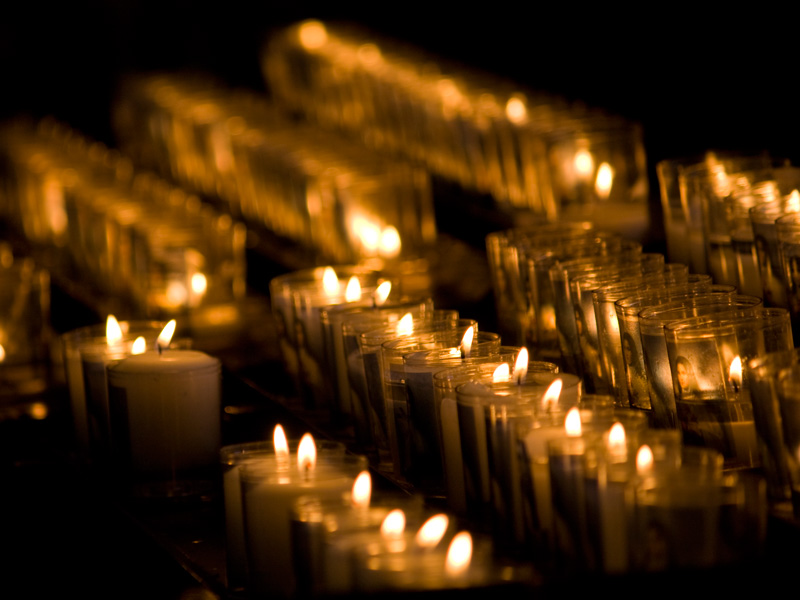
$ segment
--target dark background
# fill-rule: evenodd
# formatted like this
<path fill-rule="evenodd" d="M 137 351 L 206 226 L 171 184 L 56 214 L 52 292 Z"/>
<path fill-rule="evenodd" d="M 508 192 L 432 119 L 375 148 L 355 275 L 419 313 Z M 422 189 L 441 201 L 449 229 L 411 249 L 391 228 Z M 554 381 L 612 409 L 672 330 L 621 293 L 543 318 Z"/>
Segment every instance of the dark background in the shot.
<path fill-rule="evenodd" d="M 185 0 L 96 0 L 73 2 L 5 2 L 0 12 L 1 117 L 24 113 L 54 115 L 89 135 L 110 143 L 109 108 L 118 75 L 126 70 L 193 67 L 216 73 L 232 84 L 264 88 L 258 61 L 259 49 L 271 30 L 304 18 L 356 21 L 385 34 L 420 45 L 434 53 L 513 80 L 530 87 L 553 92 L 622 114 L 643 123 L 650 162 L 715 149 L 767 150 L 792 158 L 800 128 L 797 106 L 798 43 L 791 12 L 750 8 L 737 12 L 728 4 L 694 7 L 663 3 L 623 11 L 601 6 L 587 8 L 568 2 L 557 6 L 495 2 L 475 6 L 460 2 L 448 11 L 435 2 L 375 3 L 372 8 L 344 3 L 243 2 L 196 3 Z"/>

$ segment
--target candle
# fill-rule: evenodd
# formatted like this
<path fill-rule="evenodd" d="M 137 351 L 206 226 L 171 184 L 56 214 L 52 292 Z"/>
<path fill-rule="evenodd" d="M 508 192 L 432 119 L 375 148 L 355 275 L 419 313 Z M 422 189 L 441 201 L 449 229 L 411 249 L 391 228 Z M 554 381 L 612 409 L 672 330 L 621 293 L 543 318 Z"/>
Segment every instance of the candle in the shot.
<path fill-rule="evenodd" d="M 243 509 L 249 572 L 249 592 L 254 597 L 275 597 L 286 598 L 294 595 L 297 589 L 292 562 L 290 523 L 291 509 L 301 496 L 314 495 L 323 501 L 339 499 L 350 490 L 356 475 L 366 467 L 366 459 L 361 456 L 346 455 L 340 458 L 333 457 L 317 462 L 317 451 L 313 439 L 307 434 L 298 447 L 296 458 L 283 465 L 261 461 L 243 465 L 240 470 Z"/>
<path fill-rule="evenodd" d="M 225 510 L 227 585 L 230 590 L 244 589 L 247 581 L 245 534 L 242 507 L 241 482 L 240 471 L 243 465 L 261 461 L 272 462 L 276 465 L 281 461 L 288 465 L 289 452 L 296 452 L 300 440 L 287 440 L 283 428 L 277 424 L 272 441 L 251 442 L 225 446 L 220 451 L 220 460 L 223 471 L 223 499 Z M 328 456 L 335 457 L 345 456 L 345 447 L 342 443 L 319 439 L 317 446 L 318 459 L 325 461 Z"/>
<path fill-rule="evenodd" d="M 131 475 L 134 494 L 148 497 L 172 497 L 191 496 L 208 492 L 212 481 L 209 471 L 216 463 L 221 443 L 221 394 L 220 361 L 199 351 L 170 349 L 129 356 L 108 368 L 108 390 L 115 454 L 120 467 Z"/>
<path fill-rule="evenodd" d="M 131 354 L 133 341 L 140 336 L 144 337 L 147 345 L 152 345 L 166 323 L 145 321 L 119 322 L 110 314 L 106 323 L 81 328 L 65 333 L 61 338 L 64 357 L 65 371 L 79 452 L 86 459 L 93 455 L 96 460 L 108 460 L 110 426 L 109 421 L 106 374 L 106 363 Z M 109 326 L 112 331 L 112 338 L 109 344 L 108 332 Z M 117 329 L 122 333 L 114 340 Z M 83 358 L 85 354 L 88 358 L 86 367 Z M 92 396 L 87 398 L 87 386 Z M 85 367 L 89 371 L 85 377 Z"/>

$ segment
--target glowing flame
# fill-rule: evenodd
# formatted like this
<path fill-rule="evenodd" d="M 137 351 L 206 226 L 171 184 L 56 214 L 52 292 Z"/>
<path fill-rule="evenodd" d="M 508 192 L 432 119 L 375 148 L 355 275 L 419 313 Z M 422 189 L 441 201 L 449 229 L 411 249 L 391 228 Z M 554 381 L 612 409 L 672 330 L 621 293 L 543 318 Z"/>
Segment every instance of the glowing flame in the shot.
<path fill-rule="evenodd" d="M 574 168 L 579 178 L 586 180 L 590 178 L 594 170 L 594 160 L 590 152 L 585 149 L 581 149 L 576 152 L 574 159 Z"/>
<path fill-rule="evenodd" d="M 374 294 L 374 298 L 376 306 L 382 306 L 386 301 L 391 293 L 392 285 L 390 281 L 383 281 L 377 288 Z"/>
<path fill-rule="evenodd" d="M 308 50 L 319 49 L 327 43 L 328 39 L 327 31 L 324 25 L 318 21 L 308 21 L 302 24 L 299 29 L 299 40 L 302 46 Z"/>
<path fill-rule="evenodd" d="M 507 118 L 513 123 L 521 125 L 528 121 L 528 115 L 526 106 L 523 100 L 517 96 L 513 96 L 507 101 L 505 110 Z"/>
<path fill-rule="evenodd" d="M 606 162 L 602 162 L 598 169 L 595 185 L 595 190 L 598 196 L 602 199 L 608 198 L 613 184 L 614 174 L 613 168 Z"/>
<path fill-rule="evenodd" d="M 172 318 L 165 326 L 159 335 L 157 339 L 157 346 L 160 348 L 167 348 L 170 344 L 176 328 L 176 320 Z"/>
<path fill-rule="evenodd" d="M 506 363 L 502 363 L 494 370 L 492 378 L 493 383 L 499 383 L 508 382 L 510 379 L 510 366 Z"/>
<path fill-rule="evenodd" d="M 379 253 L 383 256 L 389 258 L 393 258 L 399 255 L 401 248 L 401 239 L 398 230 L 393 226 L 388 226 L 381 231 L 379 245 Z"/>
<path fill-rule="evenodd" d="M 0 362 L 2 362 L 5 360 L 6 356 L 6 352 L 1 343 L 0 346 Z"/>
<path fill-rule="evenodd" d="M 638 475 L 646 475 L 652 470 L 654 462 L 654 456 L 650 447 L 645 444 L 640 447 L 637 453 L 636 460 L 636 467 Z"/>
<path fill-rule="evenodd" d="M 470 326 L 465 332 L 462 338 L 461 343 L 459 347 L 462 358 L 467 358 L 471 355 L 471 350 L 474 337 L 474 326 Z"/>
<path fill-rule="evenodd" d="M 518 385 L 526 378 L 529 361 L 529 354 L 527 348 L 522 347 L 517 356 L 515 363 L 513 376 L 514 380 Z"/>
<path fill-rule="evenodd" d="M 553 381 L 545 392 L 542 399 L 542 407 L 546 412 L 550 412 L 558 403 L 563 386 L 563 381 L 559 377 Z"/>
<path fill-rule="evenodd" d="M 447 575 L 453 577 L 463 575 L 469 567 L 471 561 L 473 548 L 472 538 L 469 532 L 463 531 L 454 536 L 449 546 L 447 553 L 445 568 Z"/>
<path fill-rule="evenodd" d="M 326 295 L 330 297 L 338 295 L 340 287 L 339 280 L 334 269 L 331 267 L 326 267 L 323 273 L 322 282 L 323 290 Z"/>
<path fill-rule="evenodd" d="M 110 314 L 107 318 L 106 329 L 106 339 L 108 347 L 118 344 L 122 339 L 123 335 L 121 327 L 118 321 L 114 315 Z"/>
<path fill-rule="evenodd" d="M 302 473 L 306 473 L 314 469 L 317 456 L 317 449 L 313 438 L 310 433 L 305 433 L 301 439 L 297 453 L 297 458 L 298 468 Z"/>
<path fill-rule="evenodd" d="M 273 443 L 275 454 L 279 462 L 284 461 L 288 464 L 288 459 L 289 451 L 287 439 L 283 427 L 279 424 L 274 428 L 273 439 Z"/>
<path fill-rule="evenodd" d="M 577 407 L 573 407 L 568 412 L 565 419 L 565 432 L 568 437 L 580 437 L 582 434 L 582 429 L 579 409 Z"/>
<path fill-rule="evenodd" d="M 434 548 L 441 540 L 446 532 L 449 522 L 448 517 L 444 514 L 438 514 L 429 518 L 420 528 L 416 536 L 416 542 L 418 546 L 428 549 Z"/>
<path fill-rule="evenodd" d="M 49 412 L 49 408 L 45 403 L 39 402 L 35 402 L 30 405 L 28 412 L 29 416 L 36 420 L 43 420 L 48 417 Z"/>
<path fill-rule="evenodd" d="M 786 198 L 784 204 L 784 210 L 787 212 L 800 212 L 800 192 L 795 188 Z"/>
<path fill-rule="evenodd" d="M 207 279 L 205 275 L 201 273 L 196 273 L 192 275 L 190 285 L 192 292 L 196 295 L 202 295 L 206 293 L 207 287 Z"/>
<path fill-rule="evenodd" d="M 146 351 L 147 346 L 145 338 L 142 336 L 138 336 L 134 341 L 131 348 L 131 354 L 135 355 L 142 354 Z"/>
<path fill-rule="evenodd" d="M 360 282 L 356 276 L 352 276 L 349 280 L 345 292 L 345 298 L 346 302 L 355 302 L 360 300 L 362 292 Z"/>
<path fill-rule="evenodd" d="M 407 313 L 398 321 L 397 325 L 396 332 L 398 336 L 405 336 L 410 335 L 413 331 L 413 317 L 411 313 Z"/>
<path fill-rule="evenodd" d="M 729 378 L 734 389 L 734 391 L 738 393 L 742 383 L 742 362 L 740 356 L 736 356 L 733 360 L 730 366 L 729 374 Z"/>
<path fill-rule="evenodd" d="M 624 427 L 621 423 L 618 422 L 613 425 L 609 431 L 607 441 L 607 448 L 610 454 L 617 456 L 625 455 L 627 450 L 626 441 L 626 435 Z"/>
<path fill-rule="evenodd" d="M 351 495 L 351 501 L 353 506 L 357 508 L 368 508 L 370 504 L 371 494 L 372 488 L 371 477 L 368 471 L 362 471 L 356 478 L 353 484 Z"/>
<path fill-rule="evenodd" d="M 362 217 L 355 217 L 352 222 L 352 228 L 368 255 L 374 255 L 378 248 L 380 241 L 380 228 L 377 224 L 373 223 Z"/>
<path fill-rule="evenodd" d="M 400 509 L 394 509 L 388 513 L 382 522 L 380 529 L 382 538 L 385 539 L 395 539 L 401 536 L 405 530 L 406 522 L 406 518 L 404 512 Z"/>

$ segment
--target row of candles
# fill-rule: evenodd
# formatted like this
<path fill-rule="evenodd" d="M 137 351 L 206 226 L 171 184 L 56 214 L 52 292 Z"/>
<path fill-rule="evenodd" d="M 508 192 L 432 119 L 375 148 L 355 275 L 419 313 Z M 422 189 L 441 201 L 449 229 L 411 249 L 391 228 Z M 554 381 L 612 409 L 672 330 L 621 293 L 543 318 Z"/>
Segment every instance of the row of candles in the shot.
<path fill-rule="evenodd" d="M 228 210 L 256 229 L 262 228 L 314 250 L 321 258 L 338 264 L 368 259 L 387 261 L 423 254 L 436 238 L 430 177 L 425 170 L 400 160 L 389 160 L 361 146 L 321 130 L 295 122 L 264 97 L 255 93 L 229 89 L 213 79 L 175 74 L 151 74 L 128 77 L 123 83 L 114 106 L 115 130 L 122 149 L 137 161 L 192 189 L 223 200 Z"/>
<path fill-rule="evenodd" d="M 757 553 L 763 544 L 767 504 L 765 482 L 748 470 L 762 464 L 763 438 L 775 449 L 774 430 L 789 424 L 776 413 L 779 392 L 788 399 L 791 377 L 783 372 L 785 385 L 763 389 L 776 370 L 760 380 L 757 361 L 791 363 L 792 339 L 787 310 L 759 308 L 759 299 L 735 294 L 734 288 L 712 285 L 709 277 L 690 277 L 686 269 L 674 269 L 634 248 L 619 254 L 607 243 L 605 256 L 595 247 L 593 259 L 613 277 L 594 288 L 627 285 L 623 303 L 637 295 L 639 321 L 648 310 L 683 310 L 658 321 L 659 353 L 655 375 L 663 380 L 665 366 L 673 403 L 656 410 L 658 399 L 631 405 L 625 375 L 615 381 L 625 395 L 608 388 L 586 394 L 591 378 L 561 371 L 556 363 L 529 359 L 519 347 L 501 346 L 499 335 L 477 330 L 477 323 L 431 307 L 426 300 L 398 305 L 375 296 L 377 280 L 360 289 L 369 297 L 345 296 L 359 275 L 329 268 L 289 274 L 273 280 L 273 308 L 279 320 L 294 318 L 300 337 L 286 338 L 287 366 L 295 369 L 300 383 L 310 381 L 302 355 L 312 356 L 329 395 L 311 397 L 334 410 L 350 411 L 362 446 L 379 466 L 388 466 L 400 483 L 427 494 L 445 493 L 451 511 L 492 534 L 501 548 L 579 568 L 614 572 L 682 566 L 707 566 Z M 774 503 L 788 501 L 791 470 L 777 472 L 764 465 L 772 487 L 776 475 L 783 478 L 783 489 L 769 491 Z M 686 355 L 697 367 L 698 378 L 689 389 L 683 380 Z M 569 407 L 579 407 L 577 418 L 579 433 L 564 427 Z M 615 271 L 609 257 L 625 260 L 639 275 Z M 781 447 L 780 458 L 766 453 L 764 462 L 785 462 L 789 446 Z M 602 235 L 583 231 L 587 243 Z M 617 355 L 623 356 L 622 342 L 617 335 Z M 650 343 L 640 357 L 654 352 Z"/>
<path fill-rule="evenodd" d="M 262 67 L 269 90 L 278 103 L 324 129 L 339 131 L 373 149 L 427 166 L 430 171 L 467 189 L 491 195 L 499 207 L 536 214 L 550 219 L 582 216 L 625 231 L 630 237 L 639 238 L 647 228 L 647 169 L 641 129 L 635 124 L 618 117 L 507 82 L 440 59 L 405 44 L 396 43 L 355 27 L 307 20 L 288 27 L 267 39 L 262 56 Z"/>
<path fill-rule="evenodd" d="M 705 156 L 665 160 L 657 165 L 668 253 L 672 260 L 689 265 L 694 273 L 710 273 L 716 282 L 736 285 L 741 292 L 762 297 L 767 305 L 788 308 L 796 315 L 800 309 L 798 295 L 800 240 L 800 170 L 786 160 L 765 155 L 708 152 Z"/>
<path fill-rule="evenodd" d="M 241 223 L 201 202 L 199 198 L 149 173 L 135 171 L 127 158 L 49 118 L 35 124 L 20 120 L 5 124 L 0 133 L 3 191 L 0 212 L 7 226 L 40 253 L 48 256 L 49 267 L 67 280 L 77 281 L 109 297 L 121 298 L 135 314 L 175 314 L 204 304 L 230 302 L 245 295 L 245 230 Z"/>

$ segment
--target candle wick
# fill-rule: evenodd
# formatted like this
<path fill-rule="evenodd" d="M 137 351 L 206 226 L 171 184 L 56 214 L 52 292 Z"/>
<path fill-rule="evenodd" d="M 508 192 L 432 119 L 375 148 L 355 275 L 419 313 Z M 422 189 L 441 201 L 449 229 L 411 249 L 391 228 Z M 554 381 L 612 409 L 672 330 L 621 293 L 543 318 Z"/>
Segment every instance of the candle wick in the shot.
<path fill-rule="evenodd" d="M 163 351 L 161 344 L 157 342 L 156 344 L 156 348 L 159 355 L 160 357 L 162 354 L 162 349 Z"/>

